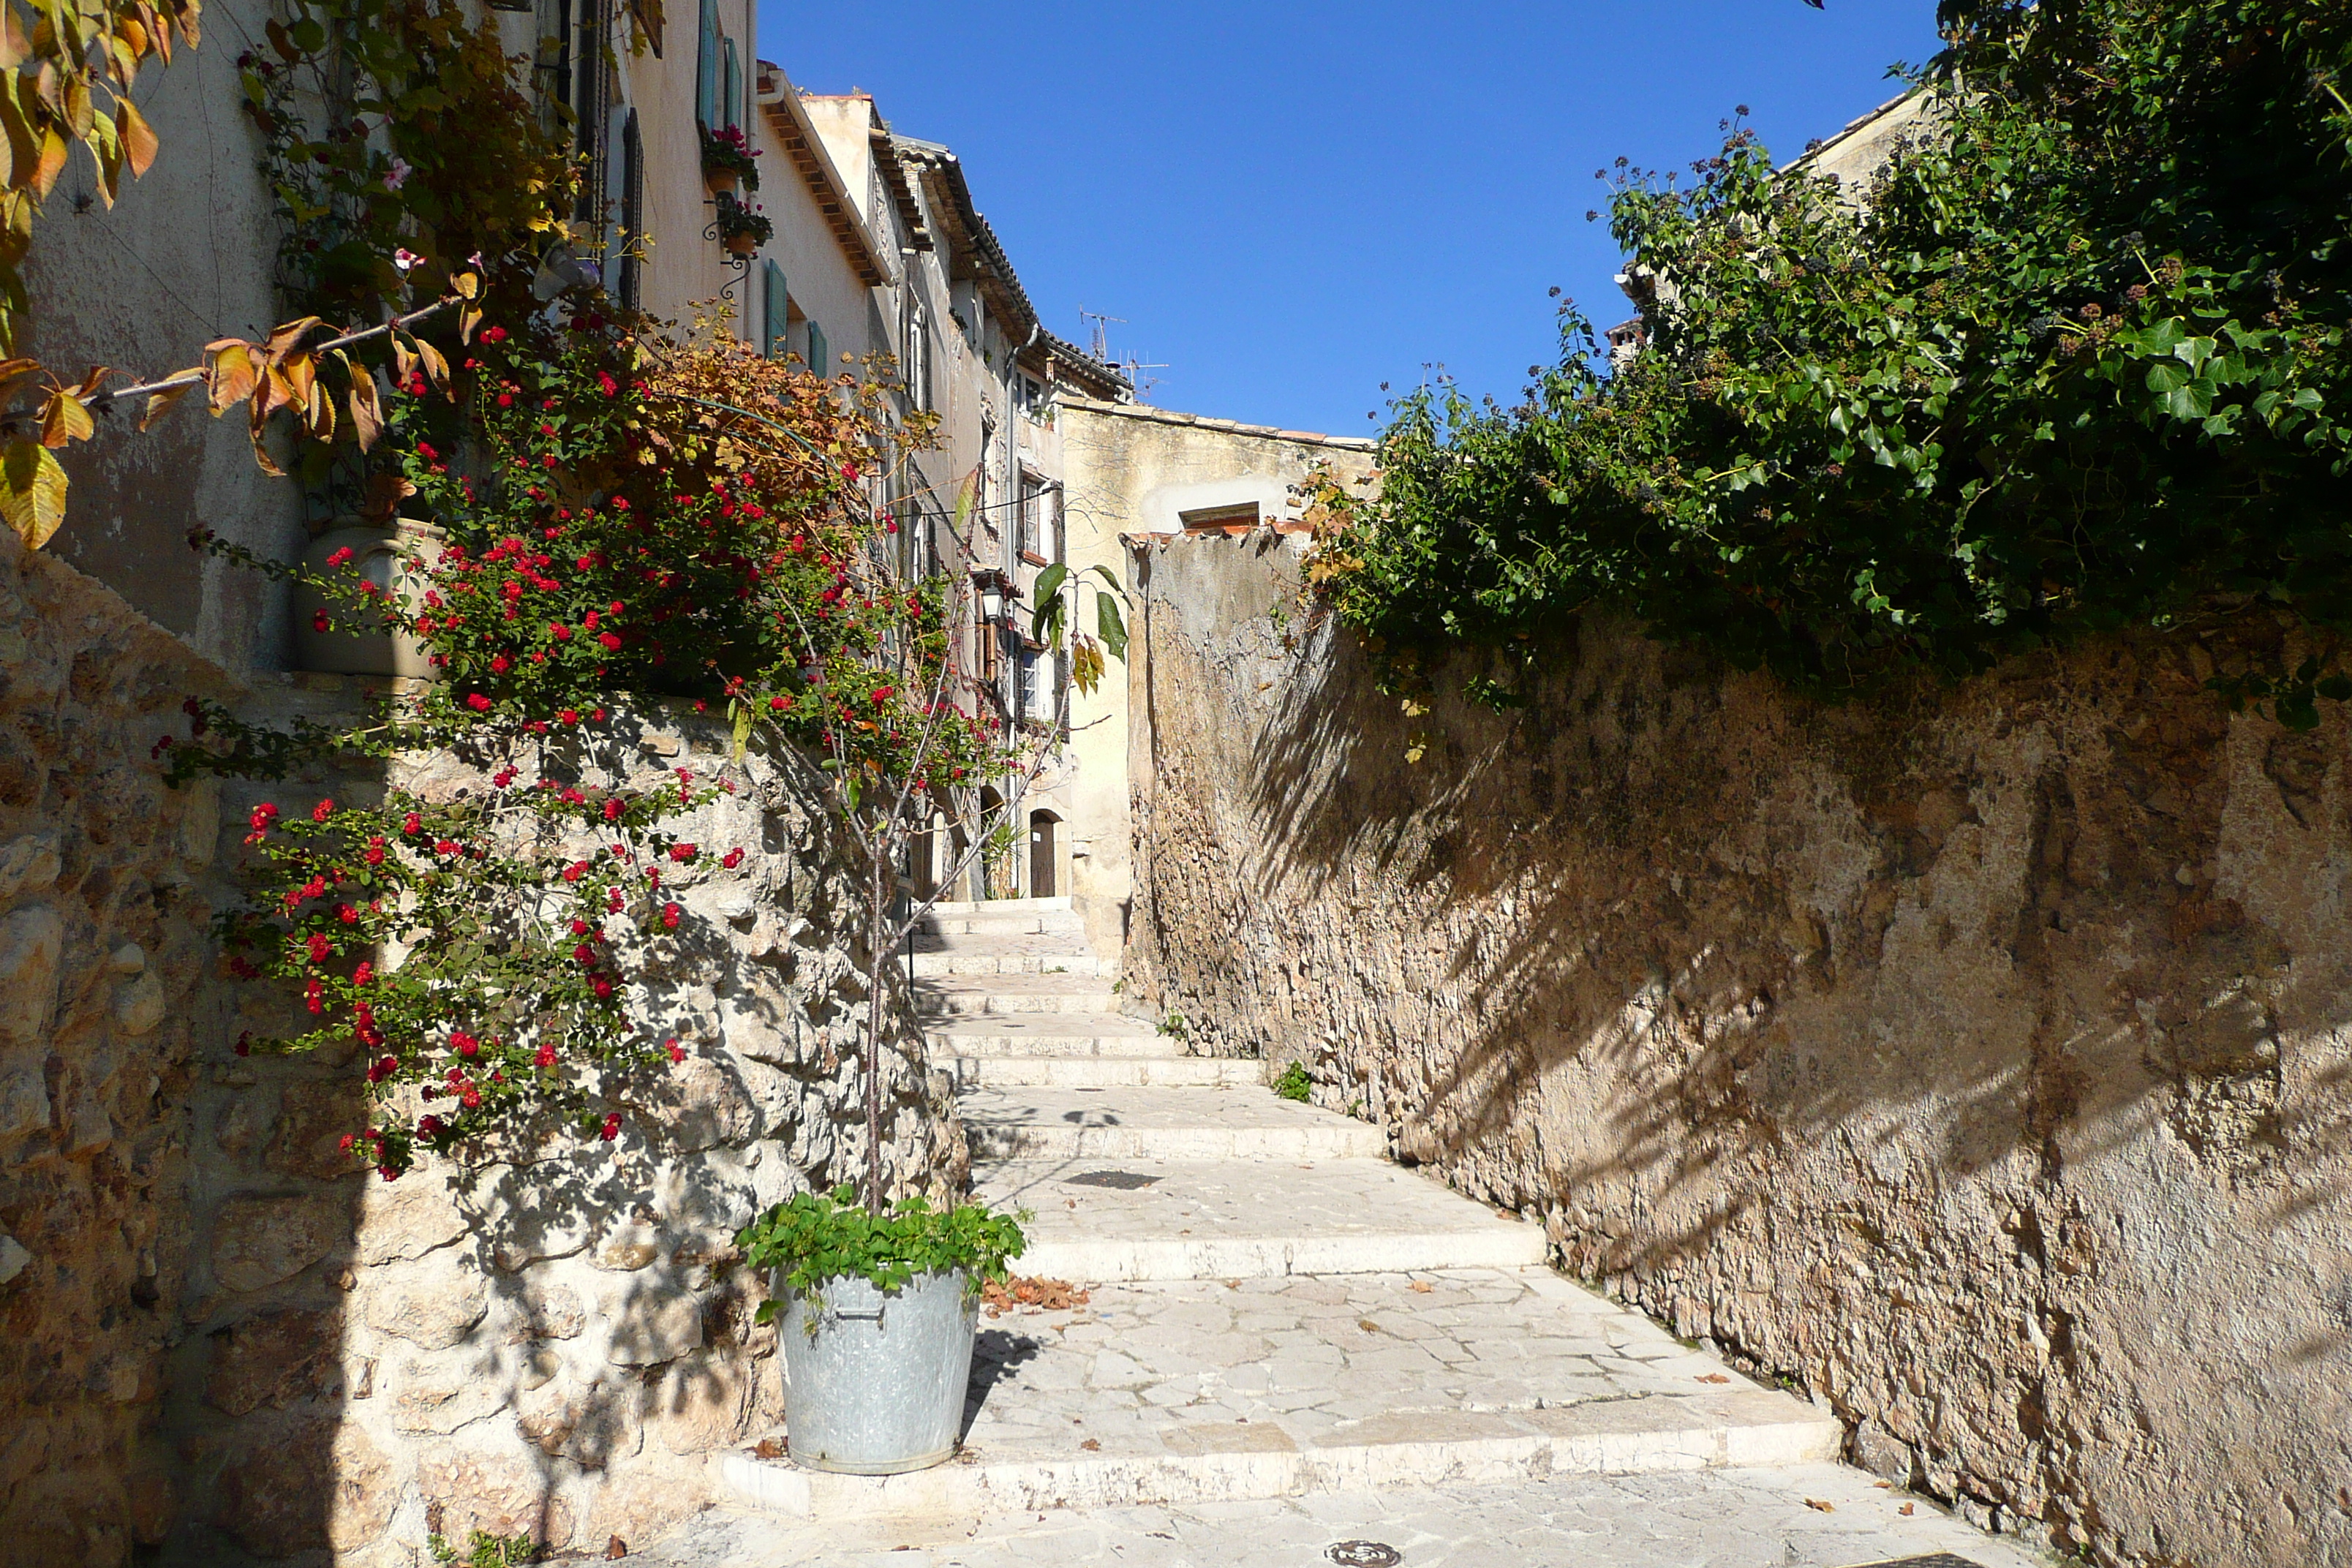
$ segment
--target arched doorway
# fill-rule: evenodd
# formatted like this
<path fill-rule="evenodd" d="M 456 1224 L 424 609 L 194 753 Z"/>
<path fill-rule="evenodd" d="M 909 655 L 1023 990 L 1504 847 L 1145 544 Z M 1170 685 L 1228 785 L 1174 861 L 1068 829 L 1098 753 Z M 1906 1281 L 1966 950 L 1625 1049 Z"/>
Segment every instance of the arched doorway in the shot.
<path fill-rule="evenodd" d="M 1039 810 L 1031 813 L 1029 833 L 1029 893 L 1034 898 L 1050 898 L 1057 895 L 1057 829 L 1059 818 L 1050 811 Z"/>

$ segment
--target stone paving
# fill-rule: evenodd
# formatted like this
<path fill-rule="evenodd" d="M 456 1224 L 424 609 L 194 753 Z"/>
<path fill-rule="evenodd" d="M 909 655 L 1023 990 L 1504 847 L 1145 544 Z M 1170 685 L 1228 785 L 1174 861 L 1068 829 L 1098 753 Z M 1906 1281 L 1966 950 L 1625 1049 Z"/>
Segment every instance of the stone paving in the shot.
<path fill-rule="evenodd" d="M 1160 1568 L 1322 1563 L 1346 1540 L 1382 1541 L 1411 1568 L 1522 1563 L 1574 1568 L 1836 1568 L 1954 1552 L 1961 1567 L 2022 1568 L 2032 1560 L 1832 1460 L 1843 1435 L 1827 1411 L 1758 1384 L 1547 1268 L 1543 1232 L 1379 1159 L 1379 1136 L 1363 1123 L 1204 1075 L 1175 1088 L 1201 1059 L 1121 1016 L 1108 981 L 1024 971 L 1083 945 L 1066 907 L 1054 900 L 957 910 L 944 926 L 961 960 L 981 965 L 1002 945 L 1006 972 L 919 980 L 940 1058 L 956 1064 L 982 1200 L 1024 1210 L 1032 1244 L 1017 1269 L 1088 1287 L 1085 1304 L 982 1319 L 961 1453 L 946 1466 L 887 1479 L 824 1475 L 782 1458 L 789 1433 L 714 1461 L 733 1506 L 635 1555 L 677 1568 L 768 1568 L 791 1563 L 939 1568 L 1133 1564 Z M 981 1077 L 985 1065 L 1037 1075 L 1026 1084 Z"/>

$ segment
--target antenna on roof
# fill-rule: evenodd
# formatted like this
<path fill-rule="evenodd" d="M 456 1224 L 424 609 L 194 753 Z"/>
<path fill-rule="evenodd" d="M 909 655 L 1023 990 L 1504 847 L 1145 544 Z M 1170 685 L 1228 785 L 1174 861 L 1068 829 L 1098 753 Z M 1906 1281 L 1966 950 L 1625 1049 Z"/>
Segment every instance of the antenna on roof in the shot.
<path fill-rule="evenodd" d="M 1148 400 L 1148 393 L 1159 384 L 1159 378 L 1143 378 L 1139 372 L 1170 367 L 1165 362 L 1143 362 L 1131 354 L 1122 359 L 1112 359 L 1106 328 L 1111 323 L 1127 324 L 1127 319 L 1086 310 L 1082 306 L 1078 310 L 1082 322 L 1090 322 L 1088 353 L 1095 361 L 1122 371 L 1139 401 Z"/>

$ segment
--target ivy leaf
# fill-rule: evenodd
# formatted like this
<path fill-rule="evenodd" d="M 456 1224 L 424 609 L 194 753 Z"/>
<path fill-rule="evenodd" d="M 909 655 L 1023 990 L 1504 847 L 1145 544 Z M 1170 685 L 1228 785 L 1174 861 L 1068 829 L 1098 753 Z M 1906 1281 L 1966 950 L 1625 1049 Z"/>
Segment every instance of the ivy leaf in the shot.
<path fill-rule="evenodd" d="M 15 529 L 28 549 L 39 549 L 52 537 L 64 520 L 68 480 L 63 468 L 47 447 L 28 438 L 12 441 L 0 456 L 0 517 Z"/>

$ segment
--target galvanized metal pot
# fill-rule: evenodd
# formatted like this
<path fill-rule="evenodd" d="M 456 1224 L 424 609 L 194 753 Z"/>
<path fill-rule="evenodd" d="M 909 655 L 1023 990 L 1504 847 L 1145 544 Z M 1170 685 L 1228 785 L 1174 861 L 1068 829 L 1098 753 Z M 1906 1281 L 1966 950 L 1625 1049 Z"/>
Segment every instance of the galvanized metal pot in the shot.
<path fill-rule="evenodd" d="M 773 1295 L 785 1304 L 777 1320 L 786 1368 L 786 1418 L 790 1457 L 795 1463 L 817 1469 L 863 1475 L 887 1475 L 929 1468 L 950 1458 L 959 1445 L 977 1326 L 977 1300 L 967 1292 L 967 1275 L 960 1271 L 918 1276 L 901 1289 L 885 1293 L 862 1278 L 826 1280 L 814 1303 L 776 1281 Z"/>

